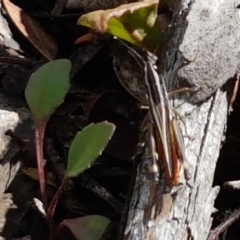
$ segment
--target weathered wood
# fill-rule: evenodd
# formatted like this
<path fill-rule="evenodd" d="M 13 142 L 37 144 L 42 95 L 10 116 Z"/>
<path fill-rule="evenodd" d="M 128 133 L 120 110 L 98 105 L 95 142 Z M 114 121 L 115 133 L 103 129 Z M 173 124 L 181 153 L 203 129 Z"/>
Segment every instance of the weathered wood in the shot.
<path fill-rule="evenodd" d="M 186 84 L 193 85 L 197 87 L 201 87 L 201 91 L 199 91 L 190 98 L 191 102 L 197 103 L 204 100 L 210 96 L 228 80 L 236 74 L 240 69 L 240 47 L 239 43 L 240 39 L 240 30 L 238 26 L 240 18 L 240 2 L 236 0 L 222 1 L 215 0 L 211 1 L 203 0 L 182 0 L 179 9 L 176 13 L 173 22 L 171 30 L 171 37 L 168 43 L 166 54 L 163 61 L 166 63 L 165 67 L 170 84 L 173 82 L 179 86 Z"/>
<path fill-rule="evenodd" d="M 143 157 L 138 167 L 136 181 L 130 206 L 128 218 L 128 223 L 125 232 L 126 237 L 123 239 L 187 239 L 192 236 L 195 239 L 206 239 L 211 225 L 211 215 L 215 198 L 219 189 L 218 187 L 212 188 L 212 183 L 216 161 L 218 156 L 226 118 L 227 107 L 226 94 L 218 91 L 209 101 L 197 107 L 191 109 L 191 116 L 186 118 L 186 123 L 188 134 L 194 138 L 192 139 L 185 138 L 186 152 L 190 165 L 190 170 L 192 177 L 189 182 L 190 186 L 185 183 L 175 188 L 171 194 L 163 194 L 163 190 L 157 186 L 164 184 L 154 182 L 150 172 L 150 167 L 151 161 Z M 182 107 L 187 104 L 189 110 L 191 106 L 186 103 Z"/>
<path fill-rule="evenodd" d="M 240 51 L 238 23 L 240 19 L 237 1 L 231 0 L 227 1 L 183 0 L 175 12 L 167 48 L 162 60 L 161 64 L 169 89 L 176 89 L 176 86 L 180 87 L 188 85 L 201 87 L 195 96 L 191 96 L 187 94 L 175 97 L 172 101 L 173 105 L 184 118 L 188 137 L 184 138 L 186 153 L 189 163 L 189 169 L 192 175 L 188 184 L 182 179 L 182 184 L 172 189 L 171 193 L 163 193 L 164 180 L 160 178 L 159 182 L 154 181 L 150 171 L 151 159 L 146 158 L 147 148 L 138 165 L 133 192 L 129 207 L 128 217 L 123 239 L 132 240 L 167 239 L 165 240 L 207 239 L 212 221 L 211 216 L 215 199 L 219 191 L 219 187 L 212 187 L 213 178 L 226 123 L 228 106 L 226 93 L 219 89 L 227 80 L 235 75 L 239 69 L 239 55 Z M 179 122 L 184 135 L 185 131 L 183 123 Z"/>

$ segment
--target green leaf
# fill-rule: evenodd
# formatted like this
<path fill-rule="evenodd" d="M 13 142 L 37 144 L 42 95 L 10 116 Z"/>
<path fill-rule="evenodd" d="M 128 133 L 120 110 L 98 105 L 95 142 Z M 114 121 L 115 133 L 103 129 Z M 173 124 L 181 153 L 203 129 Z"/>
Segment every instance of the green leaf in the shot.
<path fill-rule="evenodd" d="M 111 34 L 127 41 L 136 45 L 143 47 L 148 50 L 152 52 L 159 50 L 162 46 L 164 42 L 164 35 L 161 26 L 157 20 L 157 16 L 158 0 L 151 0 L 147 1 L 139 2 L 135 3 L 125 4 L 113 9 L 105 10 L 106 11 L 101 10 L 95 11 L 81 16 L 78 21 L 78 24 L 92 28 L 99 32 L 103 33 L 107 32 Z"/>
<path fill-rule="evenodd" d="M 67 59 L 61 59 L 49 62 L 42 66 L 35 72 L 31 76 L 25 90 L 25 94 L 26 100 L 33 115 L 36 124 L 45 120 L 46 121 L 49 117 L 55 110 L 63 101 L 69 89 L 70 85 L 70 78 L 71 62 Z"/>
<path fill-rule="evenodd" d="M 114 125 L 105 121 L 103 122 L 95 124 L 93 123 L 84 128 L 81 132 L 78 132 L 73 141 L 71 145 L 68 157 L 68 164 L 66 174 L 69 177 L 74 177 L 78 175 L 90 166 L 94 161 L 102 152 L 112 136 L 115 129 Z"/>
<path fill-rule="evenodd" d="M 74 219 L 65 219 L 60 225 L 64 225 L 69 228 L 77 240 L 100 240 L 106 228 L 110 222 L 111 221 L 107 218 L 103 216 L 97 215 L 90 215 L 88 216 L 81 217 Z"/>

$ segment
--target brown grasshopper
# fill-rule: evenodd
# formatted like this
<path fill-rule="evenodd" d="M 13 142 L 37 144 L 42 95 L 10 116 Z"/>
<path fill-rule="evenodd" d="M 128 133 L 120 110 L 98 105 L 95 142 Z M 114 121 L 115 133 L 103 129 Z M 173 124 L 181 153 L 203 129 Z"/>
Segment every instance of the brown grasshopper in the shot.
<path fill-rule="evenodd" d="M 144 78 L 145 86 L 146 86 L 149 104 L 150 114 L 148 113 L 143 123 L 142 131 L 148 134 L 144 134 L 145 142 L 151 150 L 153 161 L 162 160 L 164 167 L 167 180 L 171 186 L 176 186 L 179 182 L 179 161 L 183 163 L 185 179 L 189 181 L 190 177 L 188 169 L 188 165 L 185 153 L 185 150 L 183 138 L 180 128 L 176 119 L 176 113 L 170 103 L 164 80 L 162 74 L 158 74 L 155 64 L 158 57 L 148 52 L 147 51 L 145 56 L 140 56 L 135 50 L 128 46 L 126 47 L 130 50 L 130 54 L 136 59 L 139 64 L 143 66 Z M 174 91 L 178 93 L 185 91 L 197 91 L 195 90 L 187 88 Z"/>

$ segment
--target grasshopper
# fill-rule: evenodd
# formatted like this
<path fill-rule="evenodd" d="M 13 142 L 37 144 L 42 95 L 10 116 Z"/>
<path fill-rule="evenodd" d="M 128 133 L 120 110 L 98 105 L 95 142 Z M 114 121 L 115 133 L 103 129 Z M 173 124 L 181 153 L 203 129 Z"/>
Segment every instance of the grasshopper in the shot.
<path fill-rule="evenodd" d="M 148 52 L 147 55 L 147 60 L 143 59 L 144 67 L 144 79 L 148 94 L 149 104 L 152 119 L 156 130 L 155 132 L 155 136 L 158 155 L 162 156 L 166 174 L 167 179 L 171 185 L 177 185 L 179 180 L 179 159 L 183 164 L 185 177 L 187 181 L 190 179 L 190 175 L 188 169 L 187 159 L 186 159 L 184 143 L 182 134 L 180 128 L 176 119 L 176 113 L 174 112 L 169 100 L 168 95 L 163 77 L 161 74 L 158 74 L 155 68 L 156 57 Z"/>
<path fill-rule="evenodd" d="M 179 161 L 183 163 L 185 179 L 189 181 L 190 177 L 188 169 L 188 165 L 185 153 L 185 150 L 183 138 L 180 128 L 176 119 L 176 113 L 170 103 L 164 80 L 162 74 L 158 74 L 155 64 L 157 60 L 156 56 L 146 51 L 146 56 L 141 56 L 133 49 L 125 44 L 130 51 L 130 54 L 135 58 L 139 65 L 143 65 L 144 80 L 147 91 L 150 113 L 149 112 L 143 122 L 142 131 L 149 134 L 144 134 L 145 142 L 151 150 L 151 154 L 154 162 L 161 159 L 164 165 L 165 173 L 168 183 L 172 186 L 178 185 L 179 181 Z M 185 91 L 197 91 L 187 88 L 176 91 L 173 93 Z M 152 131 L 152 124 L 154 129 Z"/>

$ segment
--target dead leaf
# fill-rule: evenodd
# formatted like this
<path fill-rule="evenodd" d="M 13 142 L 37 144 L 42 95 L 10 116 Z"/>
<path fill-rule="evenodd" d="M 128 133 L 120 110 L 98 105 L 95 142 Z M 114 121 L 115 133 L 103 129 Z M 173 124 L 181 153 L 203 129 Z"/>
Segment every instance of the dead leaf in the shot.
<path fill-rule="evenodd" d="M 89 33 L 84 35 L 83 36 L 78 38 L 75 42 L 75 44 L 80 44 L 84 42 L 88 42 L 92 41 L 93 37 L 94 37 L 93 33 Z"/>
<path fill-rule="evenodd" d="M 79 24 L 84 21 L 88 22 L 95 30 L 101 33 L 105 33 L 107 31 L 108 25 L 108 21 L 112 18 L 119 18 L 123 16 L 124 14 L 128 13 L 132 13 L 137 10 L 142 8 L 146 8 L 150 6 L 154 5 L 158 3 L 158 0 L 153 0 L 151 1 L 141 2 L 126 4 L 120 5 L 120 6 L 113 9 L 104 10 L 100 10 L 89 13 L 91 14 L 82 15 L 78 22 Z M 154 24 L 155 20 L 154 18 L 154 21 L 152 25 Z"/>
<path fill-rule="evenodd" d="M 58 50 L 57 45 L 55 41 L 42 27 L 38 22 L 26 13 L 20 8 L 8 0 L 3 0 L 3 3 L 6 10 L 8 14 L 16 26 L 19 30 L 33 45 L 44 57 L 50 61 L 55 59 Z"/>
<path fill-rule="evenodd" d="M 158 0 L 147 0 L 149 1 L 137 2 L 122 5 L 113 9 L 104 10 L 100 10 L 88 13 L 81 16 L 78 21 L 78 24 L 84 26 L 89 27 L 93 29 L 98 32 L 103 33 L 107 32 L 115 36 L 125 40 L 131 43 L 144 48 L 152 52 L 160 51 L 163 46 L 164 42 L 164 33 L 162 28 L 157 19 Z"/>

